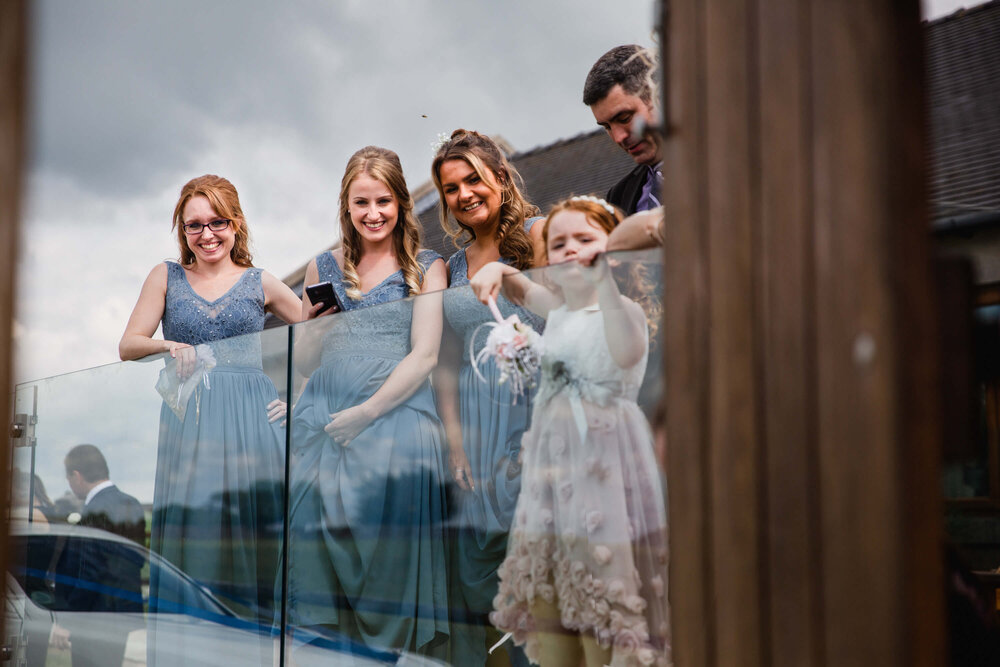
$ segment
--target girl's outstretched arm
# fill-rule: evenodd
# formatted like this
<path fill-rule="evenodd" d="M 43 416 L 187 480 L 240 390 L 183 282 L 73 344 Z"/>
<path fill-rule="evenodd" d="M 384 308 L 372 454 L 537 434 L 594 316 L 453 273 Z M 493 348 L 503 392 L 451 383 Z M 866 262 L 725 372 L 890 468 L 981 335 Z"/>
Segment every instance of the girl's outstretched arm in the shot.
<path fill-rule="evenodd" d="M 495 299 L 499 296 L 502 287 L 505 295 L 513 302 L 522 305 L 543 318 L 547 317 L 548 313 L 562 304 L 561 297 L 544 286 L 531 280 L 515 268 L 500 262 L 491 262 L 480 269 L 470 281 L 474 294 L 485 305 L 491 297 Z"/>
<path fill-rule="evenodd" d="M 411 350 L 396 366 L 379 389 L 363 403 L 332 414 L 330 423 L 324 429 L 340 445 L 346 446 L 373 421 L 399 405 L 412 395 L 426 380 L 437 363 L 441 340 L 443 323 L 442 306 L 442 290 L 447 287 L 446 273 L 443 261 L 438 258 L 426 271 L 421 295 L 414 300 L 411 327 Z"/>
<path fill-rule="evenodd" d="M 596 255 L 589 268 L 584 269 L 585 279 L 595 284 L 604 324 L 605 338 L 610 355 L 617 365 L 623 368 L 630 368 L 640 361 L 647 350 L 648 340 L 646 316 L 641 306 L 621 294 L 611 272 L 609 262 L 605 254 Z"/>

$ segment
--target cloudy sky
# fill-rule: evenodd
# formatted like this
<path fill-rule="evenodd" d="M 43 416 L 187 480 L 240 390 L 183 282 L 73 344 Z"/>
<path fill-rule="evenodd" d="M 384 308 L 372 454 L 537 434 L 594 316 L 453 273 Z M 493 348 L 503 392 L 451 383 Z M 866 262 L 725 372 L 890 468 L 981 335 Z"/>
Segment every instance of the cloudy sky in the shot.
<path fill-rule="evenodd" d="M 35 379 L 116 361 L 118 340 L 146 275 L 157 262 L 178 256 L 169 218 L 180 186 L 189 178 L 208 172 L 224 175 L 237 185 L 255 242 L 255 263 L 282 278 L 334 240 L 337 189 L 347 157 L 363 144 L 380 144 L 399 152 L 411 188 L 428 179 L 432 143 L 438 133 L 465 127 L 503 136 L 521 151 L 594 128 L 593 118 L 580 101 L 583 78 L 594 60 L 614 44 L 633 42 L 652 45 L 653 2 L 645 0 L 516 0 L 465 2 L 446 0 L 297 0 L 279 3 L 263 0 L 139 2 L 132 0 L 39 0 L 33 3 L 31 128 L 15 335 L 17 380 Z M 967 3 L 936 1 L 925 12 L 937 17 Z"/>
<path fill-rule="evenodd" d="M 255 243 L 255 263 L 282 278 L 334 240 L 337 191 L 346 161 L 355 150 L 369 143 L 397 150 L 412 188 L 428 179 L 432 144 L 438 133 L 465 127 L 503 136 L 521 151 L 593 128 L 594 120 L 580 99 L 583 80 L 592 62 L 615 43 L 652 43 L 652 3 L 648 0 L 505 0 L 501 2 L 463 2 L 440 0 L 297 0 L 293 2 L 176 0 L 165 2 L 40 0 L 34 4 L 30 165 L 24 220 L 16 335 L 17 379 L 35 379 L 117 360 L 117 343 L 145 276 L 157 262 L 178 256 L 169 218 L 182 183 L 208 171 L 226 176 L 237 186 Z"/>

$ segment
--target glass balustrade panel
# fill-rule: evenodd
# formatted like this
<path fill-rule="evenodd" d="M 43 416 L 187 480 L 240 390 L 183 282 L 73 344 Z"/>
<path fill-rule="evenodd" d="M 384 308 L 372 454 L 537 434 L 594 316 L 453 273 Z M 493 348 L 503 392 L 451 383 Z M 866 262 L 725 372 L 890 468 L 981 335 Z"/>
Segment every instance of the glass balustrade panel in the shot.
<path fill-rule="evenodd" d="M 17 386 L 14 410 L 27 427 L 24 437 L 14 439 L 15 505 L 11 513 L 12 553 L 9 565 L 8 598 L 20 612 L 19 625 L 30 665 L 100 664 L 107 665 L 274 664 L 280 619 L 280 556 L 283 537 L 285 432 L 282 400 L 287 397 L 288 329 L 281 328 L 180 350 L 175 360 L 165 354 L 91 369 Z"/>
<path fill-rule="evenodd" d="M 662 426 L 655 428 L 662 385 L 661 256 L 655 251 L 615 254 L 595 270 L 563 265 L 534 270 L 506 279 L 497 307 L 499 319 L 466 286 L 385 303 L 369 292 L 358 307 L 294 326 L 288 525 L 286 664 L 318 664 L 327 650 L 350 652 L 361 664 L 410 660 L 459 665 L 485 664 L 490 647 L 516 665 L 546 649 L 544 624 L 598 640 L 610 654 L 613 645 L 651 661 L 665 654 L 668 641 L 666 487 Z"/>
<path fill-rule="evenodd" d="M 663 655 L 667 642 L 666 486 L 662 430 L 657 409 L 663 386 L 660 253 L 617 253 L 595 269 L 556 265 L 505 278 L 495 314 L 466 286 L 399 300 L 374 295 L 373 304 L 264 333 L 198 346 L 172 359 L 163 355 L 19 385 L 14 398 L 11 595 L 32 664 L 67 664 L 75 651 L 99 655 L 104 664 L 326 664 L 349 655 L 356 664 L 480 664 L 492 647 L 516 665 L 546 649 L 545 624 L 594 640 L 600 650 L 641 653 L 643 661 Z"/>

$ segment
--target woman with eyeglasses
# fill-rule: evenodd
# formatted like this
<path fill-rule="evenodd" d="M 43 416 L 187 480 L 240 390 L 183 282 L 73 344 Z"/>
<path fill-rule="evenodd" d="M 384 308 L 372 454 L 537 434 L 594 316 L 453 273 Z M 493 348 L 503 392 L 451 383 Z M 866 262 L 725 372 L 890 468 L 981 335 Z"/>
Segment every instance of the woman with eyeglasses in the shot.
<path fill-rule="evenodd" d="M 146 279 L 119 346 L 121 359 L 132 360 L 163 352 L 170 355 L 156 388 L 165 396 L 161 411 L 150 548 L 213 590 L 242 615 L 270 622 L 278 541 L 261 535 L 268 523 L 281 520 L 285 404 L 279 399 L 273 382 L 263 373 L 260 336 L 267 311 L 292 324 L 301 318 L 301 300 L 273 275 L 253 266 L 247 226 L 234 185 L 217 175 L 204 175 L 184 184 L 172 215 L 180 250 L 180 262 L 167 261 L 154 267 Z M 150 612 L 167 611 L 178 602 L 158 586 L 157 568 L 150 580 Z M 163 340 L 152 337 L 162 321 Z"/>

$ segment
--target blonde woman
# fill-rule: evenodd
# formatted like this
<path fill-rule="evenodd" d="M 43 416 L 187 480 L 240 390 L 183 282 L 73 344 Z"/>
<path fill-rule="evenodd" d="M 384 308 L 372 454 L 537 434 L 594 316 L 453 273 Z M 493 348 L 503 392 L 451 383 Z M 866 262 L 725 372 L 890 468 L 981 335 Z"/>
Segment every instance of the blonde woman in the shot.
<path fill-rule="evenodd" d="M 329 280 L 344 311 L 332 316 L 323 335 L 319 361 L 294 409 L 291 536 L 289 570 L 289 619 L 293 625 L 332 630 L 369 645 L 431 654 L 441 650 L 448 636 L 445 553 L 441 532 L 445 512 L 443 438 L 428 377 L 437 362 L 442 323 L 440 293 L 446 284 L 444 262 L 434 252 L 419 249 L 419 230 L 398 157 L 385 148 L 365 147 L 350 157 L 340 190 L 341 249 L 319 255 L 306 268 L 305 285 Z M 303 315 L 317 317 L 321 307 L 304 298 Z M 317 322 L 301 328 L 303 337 L 315 337 Z"/>

